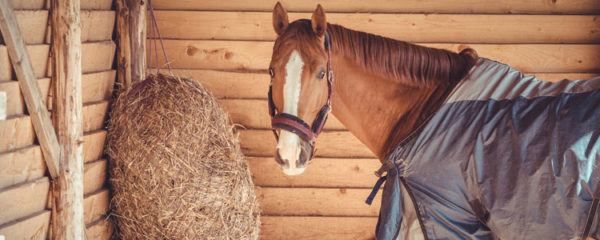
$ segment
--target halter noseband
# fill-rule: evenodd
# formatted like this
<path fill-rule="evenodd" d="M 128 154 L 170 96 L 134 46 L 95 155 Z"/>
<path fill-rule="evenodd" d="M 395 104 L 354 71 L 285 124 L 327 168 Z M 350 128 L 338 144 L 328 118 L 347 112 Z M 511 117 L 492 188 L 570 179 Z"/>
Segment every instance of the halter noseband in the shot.
<path fill-rule="evenodd" d="M 279 140 L 279 136 L 276 129 L 282 129 L 294 133 L 310 144 L 312 150 L 308 162 L 312 159 L 316 150 L 315 146 L 317 138 L 323 128 L 331 110 L 331 102 L 333 79 L 333 70 L 331 66 L 331 61 L 330 38 L 328 32 L 325 32 L 325 41 L 324 46 L 328 54 L 327 67 L 327 74 L 328 96 L 326 104 L 322 107 L 311 126 L 298 117 L 287 113 L 280 113 L 274 104 L 272 96 L 272 87 L 270 84 L 268 93 L 269 109 L 269 113 L 271 117 L 271 122 L 272 130 L 276 139 Z"/>

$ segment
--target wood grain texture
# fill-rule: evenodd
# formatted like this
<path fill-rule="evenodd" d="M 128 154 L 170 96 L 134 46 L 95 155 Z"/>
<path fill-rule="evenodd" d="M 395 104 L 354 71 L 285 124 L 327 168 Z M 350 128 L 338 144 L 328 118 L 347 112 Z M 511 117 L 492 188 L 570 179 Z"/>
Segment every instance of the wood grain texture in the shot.
<path fill-rule="evenodd" d="M 388 14 L 358 13 L 327 13 L 327 23 L 340 24 L 347 28 L 410 42 L 431 43 L 600 43 L 600 18 L 593 15 L 493 15 L 471 14 Z M 277 37 L 272 26 L 272 12 L 236 12 L 192 11 L 157 11 L 156 15 L 163 38 L 175 39 L 216 40 L 273 40 Z M 305 18 L 310 18 L 310 13 L 293 13 L 289 15 L 290 21 Z"/>
<path fill-rule="evenodd" d="M 49 210 L 44 210 L 39 212 L 25 218 L 6 224 L 0 226 L 0 235 L 4 235 L 6 239 L 20 239 L 39 240 L 43 240 L 47 239 L 47 237 L 50 219 L 51 214 Z"/>
<path fill-rule="evenodd" d="M 102 188 L 103 188 L 106 182 L 107 178 L 107 159 L 100 159 L 95 161 L 87 162 L 84 166 L 84 194 L 87 195 L 96 192 Z"/>
<path fill-rule="evenodd" d="M 109 209 L 109 189 L 104 189 L 97 192 L 87 195 L 84 200 L 84 219 L 86 225 L 94 222 L 106 216 Z"/>
<path fill-rule="evenodd" d="M 274 188 L 256 187 L 256 194 L 260 203 L 261 213 L 263 216 L 268 215 L 319 216 L 333 216 L 356 217 L 378 217 L 381 200 L 381 194 L 377 195 L 371 206 L 365 204 L 365 200 L 369 195 L 372 189 L 334 188 Z"/>
<path fill-rule="evenodd" d="M 38 145 L 27 146 L 27 147 L 15 150 L 11 152 L 0 153 L 0 172 L 0 189 L 14 185 L 41 178 L 46 174 L 46 166 L 42 157 L 41 150 Z"/>
<path fill-rule="evenodd" d="M 131 44 L 129 28 L 130 24 L 130 12 L 126 0 L 116 0 L 115 2 L 117 9 L 117 13 L 116 40 L 118 44 L 117 57 L 117 72 L 118 82 L 120 86 L 120 90 L 124 90 L 130 88 L 132 83 L 131 76 Z"/>
<path fill-rule="evenodd" d="M 445 0 L 422 1 L 417 0 L 397 1 L 376 0 L 372 1 L 355 1 L 335 0 L 324 2 L 316 0 L 299 1 L 287 0 L 282 0 L 283 7 L 292 12 L 312 12 L 316 8 L 317 4 L 322 4 L 326 12 L 366 12 L 409 13 L 419 12 L 426 13 L 570 13 L 575 14 L 596 13 L 600 12 L 600 5 L 597 0 L 585 0 L 563 1 L 540 0 L 526 1 L 512 0 L 490 1 L 483 2 L 476 0 L 467 0 L 455 1 L 450 4 Z M 157 9 L 200 10 L 252 11 L 264 11 L 271 12 L 275 4 L 278 0 L 260 0 L 256 1 L 234 0 L 229 1 L 209 0 L 200 1 L 192 0 L 168 1 L 170 0 L 155 0 L 152 5 Z"/>
<path fill-rule="evenodd" d="M 238 72 L 214 70 L 192 69 L 175 69 L 174 74 L 178 76 L 189 78 L 199 82 L 217 98 L 228 99 L 267 99 L 267 92 L 270 79 L 267 72 L 251 73 Z M 600 73 L 525 73 L 528 75 L 536 75 L 540 80 L 552 81 L 556 81 L 564 79 L 570 79 L 574 80 L 581 79 L 588 79 L 600 75 Z"/>
<path fill-rule="evenodd" d="M 0 212 L 3 212 L 0 216 L 0 224 L 4 224 L 14 220 L 16 220 L 44 210 L 48 201 L 50 184 L 47 177 L 43 177 L 32 181 L 6 188 L 0 190 Z"/>
<path fill-rule="evenodd" d="M 109 219 L 105 218 L 101 218 L 101 219 L 95 222 L 91 223 L 85 226 L 87 227 L 86 236 L 88 240 L 110 240 L 114 230 L 114 223 Z"/>
<path fill-rule="evenodd" d="M 13 115 L 6 120 L 0 121 L 0 135 L 3 136 L 0 140 L 0 153 L 21 148 L 34 144 L 35 139 L 35 135 L 30 116 L 26 115 Z M 97 134 L 97 130 L 102 130 L 104 117 L 107 113 L 108 103 L 107 101 L 86 104 L 83 108 L 83 121 L 86 128 L 86 134 Z M 96 160 L 97 158 L 90 160 Z M 95 152 L 99 150 L 94 150 Z M 93 155 L 98 155 L 97 153 Z"/>
<path fill-rule="evenodd" d="M 351 239 L 375 239 L 374 231 L 377 221 L 377 217 L 310 217 L 288 216 L 261 216 L 261 226 L 260 239 L 278 240 L 279 239 L 289 239 L 289 238 L 306 240 Z"/>
<path fill-rule="evenodd" d="M 106 130 L 95 130 L 97 131 L 88 132 L 84 134 L 84 141 L 83 156 L 84 162 L 88 162 L 100 159 L 103 153 L 105 140 L 106 140 Z"/>
<path fill-rule="evenodd" d="M 0 0 L 0 30 L 7 47 L 7 51 L 20 84 L 20 88 L 26 103 L 37 138 L 39 142 L 51 177 L 56 178 L 59 173 L 59 156 L 60 147 L 46 107 L 42 100 L 43 98 L 35 77 L 32 63 L 29 56 L 24 40 L 17 24 L 15 15 L 7 0 Z"/>
<path fill-rule="evenodd" d="M 98 10 L 92 11 L 88 10 L 86 11 L 82 11 L 81 20 L 81 24 L 82 32 L 81 36 L 82 42 L 111 40 L 114 27 L 115 17 L 115 12 Z M 30 45 L 35 44 L 49 44 L 49 38 L 45 38 L 49 34 L 48 29 L 48 10 L 20 10 L 15 12 L 19 26 L 26 44 Z M 0 40 L 0 44 L 4 44 L 3 40 Z"/>
<path fill-rule="evenodd" d="M 143 80 L 146 76 L 146 43 L 147 39 L 146 24 L 147 22 L 146 17 L 147 7 L 145 1 L 133 0 L 125 0 L 129 11 L 129 28 L 130 50 L 131 57 L 130 61 L 131 65 L 131 76 L 132 84 Z"/>
<path fill-rule="evenodd" d="M 326 131 L 321 133 L 317 141 L 317 149 L 316 156 L 327 157 L 345 157 L 349 158 L 354 157 L 371 158 L 375 158 L 374 154 L 348 131 Z M 273 155 L 276 144 L 272 131 L 268 130 L 240 130 L 240 142 L 242 150 L 246 156 L 271 156 Z"/>
<path fill-rule="evenodd" d="M 109 70 L 111 70 L 115 51 L 115 44 L 111 41 L 102 41 L 100 42 L 92 42 L 82 44 L 82 65 L 83 73 L 94 73 Z M 41 45 L 28 45 L 27 49 L 33 66 L 35 78 L 51 77 L 51 71 L 48 67 L 49 47 L 46 43 Z M 13 79 L 12 74 L 11 64 L 8 57 L 6 46 L 0 44 L 0 81 L 5 81 Z"/>
<path fill-rule="evenodd" d="M 290 176 L 286 175 L 281 171 L 280 167 L 275 161 L 272 156 L 267 157 L 247 157 L 251 171 L 252 178 L 255 185 L 265 187 L 283 187 L 287 188 L 304 187 L 322 187 L 333 188 L 337 187 L 352 188 L 372 188 L 378 178 L 373 174 L 381 165 L 378 159 L 374 158 L 322 158 L 318 157 L 313 159 L 303 174 L 296 176 Z"/>
<path fill-rule="evenodd" d="M 54 94 L 53 107 L 53 114 L 54 126 L 60 144 L 59 167 L 59 176 L 53 184 L 53 205 L 52 228 L 53 238 L 69 240 L 85 239 L 84 208 L 84 189 L 83 170 L 84 166 L 83 153 L 83 137 L 82 68 L 81 14 L 80 7 L 80 0 L 52 0 L 52 50 L 53 74 L 52 78 Z"/>
<path fill-rule="evenodd" d="M 43 9 L 46 5 L 46 0 L 9 0 L 14 9 Z M 112 0 L 81 0 L 81 10 L 87 9 L 104 10 L 108 10 L 111 8 Z"/>
<path fill-rule="evenodd" d="M 444 49 L 456 52 L 465 47 L 470 47 L 476 50 L 480 56 L 502 62 L 524 72 L 555 73 L 600 72 L 600 65 L 596 64 L 600 61 L 600 45 L 588 44 L 421 44 L 425 46 Z M 165 47 L 168 52 L 172 68 L 227 70 L 264 70 L 268 68 L 272 52 L 273 42 L 266 42 L 195 40 L 165 40 Z M 164 59 L 159 64 L 164 65 Z"/>

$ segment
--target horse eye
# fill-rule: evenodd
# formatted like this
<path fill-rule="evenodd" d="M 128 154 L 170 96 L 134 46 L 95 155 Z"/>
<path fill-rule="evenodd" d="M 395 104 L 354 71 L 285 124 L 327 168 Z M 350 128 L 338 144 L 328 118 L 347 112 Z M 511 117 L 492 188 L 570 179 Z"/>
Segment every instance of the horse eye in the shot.
<path fill-rule="evenodd" d="M 323 79 L 325 75 L 325 72 L 324 71 L 320 71 L 320 72 L 317 76 L 318 79 Z"/>
<path fill-rule="evenodd" d="M 272 68 L 269 68 L 269 73 L 271 77 L 274 77 L 274 72 Z"/>

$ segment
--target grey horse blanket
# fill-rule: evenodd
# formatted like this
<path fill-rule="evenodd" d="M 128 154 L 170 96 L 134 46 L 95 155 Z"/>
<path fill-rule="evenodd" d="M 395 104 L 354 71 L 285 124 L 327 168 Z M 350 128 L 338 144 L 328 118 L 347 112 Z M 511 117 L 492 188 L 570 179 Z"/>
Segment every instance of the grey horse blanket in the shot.
<path fill-rule="evenodd" d="M 600 77 L 587 80 L 551 82 L 541 81 L 532 76 L 527 76 L 509 66 L 487 59 L 480 59 L 469 75 L 456 86 L 443 105 L 418 132 L 400 144 L 385 160 L 395 162 L 395 167 L 388 171 L 376 233 L 378 239 L 412 239 L 407 232 L 417 230 L 424 239 L 579 239 L 582 235 L 592 201 L 600 195 Z M 591 226 L 589 236 L 598 239 L 600 235 L 599 218 Z M 414 209 L 412 218 L 409 207 Z"/>

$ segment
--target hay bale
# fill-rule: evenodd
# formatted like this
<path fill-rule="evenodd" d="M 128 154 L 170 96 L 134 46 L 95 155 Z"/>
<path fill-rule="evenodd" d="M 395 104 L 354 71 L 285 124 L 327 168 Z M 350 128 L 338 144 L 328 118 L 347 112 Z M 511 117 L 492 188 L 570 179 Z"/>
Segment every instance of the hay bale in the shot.
<path fill-rule="evenodd" d="M 242 154 L 227 115 L 212 96 L 194 81 L 161 75 L 151 75 L 144 81 L 135 85 L 132 89 L 120 94 L 113 106 L 108 127 L 107 152 L 110 160 L 110 183 L 113 191 L 111 200 L 112 214 L 116 222 L 119 238 L 124 239 L 257 239 L 260 225 L 258 205 L 247 162 Z"/>

